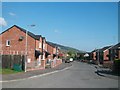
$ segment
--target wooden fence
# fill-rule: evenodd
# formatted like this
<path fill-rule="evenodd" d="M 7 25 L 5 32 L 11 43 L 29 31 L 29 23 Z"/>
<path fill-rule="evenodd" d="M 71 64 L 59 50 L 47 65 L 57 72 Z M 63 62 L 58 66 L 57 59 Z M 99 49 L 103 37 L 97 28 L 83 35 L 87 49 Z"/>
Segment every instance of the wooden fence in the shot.
<path fill-rule="evenodd" d="M 15 64 L 20 65 L 22 66 L 22 70 L 24 70 L 25 62 L 24 64 L 25 59 L 25 55 L 1 55 L 2 57 L 2 68 L 6 68 L 13 69 L 13 67 Z"/>

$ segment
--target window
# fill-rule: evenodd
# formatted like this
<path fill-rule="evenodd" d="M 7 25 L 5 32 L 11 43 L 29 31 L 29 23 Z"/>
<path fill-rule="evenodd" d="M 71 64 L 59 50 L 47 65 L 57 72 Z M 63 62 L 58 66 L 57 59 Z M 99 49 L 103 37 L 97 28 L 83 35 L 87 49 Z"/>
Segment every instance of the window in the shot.
<path fill-rule="evenodd" d="M 43 44 L 43 49 L 45 49 L 45 44 Z"/>
<path fill-rule="evenodd" d="M 42 45 L 40 41 L 39 46 L 39 48 L 42 48 Z"/>
<path fill-rule="evenodd" d="M 45 55 L 43 55 L 43 60 L 45 60 Z"/>
<path fill-rule="evenodd" d="M 10 40 L 6 40 L 6 46 L 10 46 Z"/>
<path fill-rule="evenodd" d="M 39 55 L 39 57 L 38 64 L 41 65 L 41 55 Z"/>

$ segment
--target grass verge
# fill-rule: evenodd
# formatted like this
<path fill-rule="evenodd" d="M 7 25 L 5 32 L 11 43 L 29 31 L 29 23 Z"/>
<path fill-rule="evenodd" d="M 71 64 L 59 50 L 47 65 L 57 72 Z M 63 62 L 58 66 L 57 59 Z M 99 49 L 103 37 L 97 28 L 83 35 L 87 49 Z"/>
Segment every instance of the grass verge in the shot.
<path fill-rule="evenodd" d="M 17 71 L 9 69 L 4 69 L 0 68 L 0 74 L 14 74 L 19 73 L 24 71 Z"/>

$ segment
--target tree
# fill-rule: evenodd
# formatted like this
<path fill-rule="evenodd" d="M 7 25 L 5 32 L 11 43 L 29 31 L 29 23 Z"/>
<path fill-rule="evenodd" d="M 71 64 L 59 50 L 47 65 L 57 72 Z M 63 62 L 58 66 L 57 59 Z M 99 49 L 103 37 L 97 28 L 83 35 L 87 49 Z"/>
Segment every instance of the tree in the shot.
<path fill-rule="evenodd" d="M 76 54 L 76 52 L 71 50 L 70 51 L 69 50 L 67 54 L 69 55 L 69 57 L 75 58 Z"/>

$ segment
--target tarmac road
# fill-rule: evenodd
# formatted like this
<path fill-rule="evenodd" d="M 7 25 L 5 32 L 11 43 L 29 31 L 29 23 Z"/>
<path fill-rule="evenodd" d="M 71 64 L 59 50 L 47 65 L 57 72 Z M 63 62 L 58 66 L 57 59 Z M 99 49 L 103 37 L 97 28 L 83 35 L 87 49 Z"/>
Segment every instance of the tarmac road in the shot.
<path fill-rule="evenodd" d="M 79 62 L 74 61 L 73 63 L 72 61 L 72 66 L 70 68 L 53 73 L 42 76 L 39 76 L 27 79 L 20 80 L 16 81 L 8 82 L 2 82 L 2 87 L 5 88 L 118 88 L 118 80 L 116 79 L 109 78 L 97 75 L 95 72 L 96 70 L 94 67 L 94 65 L 90 65 L 85 63 Z"/>

